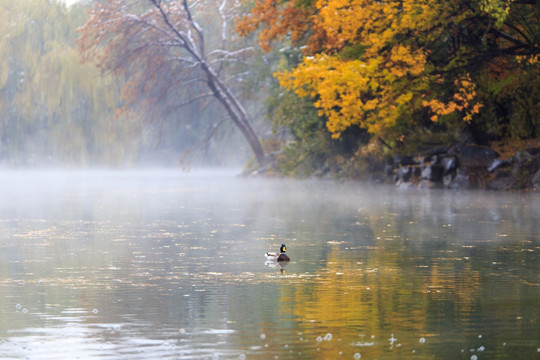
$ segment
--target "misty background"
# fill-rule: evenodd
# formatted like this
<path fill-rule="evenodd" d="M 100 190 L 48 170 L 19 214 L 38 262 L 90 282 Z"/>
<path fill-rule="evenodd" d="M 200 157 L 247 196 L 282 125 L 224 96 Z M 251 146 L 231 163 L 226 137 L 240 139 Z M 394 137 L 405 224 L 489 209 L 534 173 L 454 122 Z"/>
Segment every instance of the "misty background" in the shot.
<path fill-rule="evenodd" d="M 82 63 L 75 40 L 80 36 L 76 29 L 84 24 L 93 5 L 93 1 L 0 0 L 0 128 L 0 165 L 7 167 L 46 167 L 55 166 L 82 167 L 181 166 L 187 168 L 203 164 L 210 166 L 241 166 L 252 156 L 249 147 L 239 132 L 225 120 L 225 111 L 211 98 L 202 99 L 181 107 L 174 106 L 180 101 L 172 93 L 149 111 L 142 112 L 138 110 L 118 112 L 123 105 L 122 89 L 130 77 L 104 73 L 92 63 Z M 259 83 L 256 90 L 250 86 L 236 91 L 250 100 L 246 102 L 256 132 L 261 136 L 272 131 L 264 117 L 264 84 Z"/>

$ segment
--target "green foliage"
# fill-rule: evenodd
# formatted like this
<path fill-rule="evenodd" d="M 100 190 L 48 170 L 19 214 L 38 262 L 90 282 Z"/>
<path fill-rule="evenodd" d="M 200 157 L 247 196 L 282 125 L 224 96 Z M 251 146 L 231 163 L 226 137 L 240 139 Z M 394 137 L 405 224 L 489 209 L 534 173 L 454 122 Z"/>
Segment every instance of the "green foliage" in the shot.
<path fill-rule="evenodd" d="M 122 89 L 126 82 L 125 78 L 105 74 L 92 63 L 83 63 L 76 47 L 76 39 L 81 35 L 75 30 L 86 22 L 89 2 L 79 2 L 68 9 L 62 2 L 47 0 L 0 0 L 0 100 L 0 163 L 18 165 L 55 165 L 60 164 L 78 166 L 97 164 L 104 165 L 128 165 L 143 160 L 154 162 L 161 157 L 165 158 L 162 163 L 175 164 L 186 148 L 197 149 L 201 143 L 207 148 L 212 145 L 201 140 L 214 132 L 218 141 L 227 136 L 217 125 L 222 119 L 222 112 L 202 101 L 178 110 L 175 105 L 178 101 L 178 93 L 169 94 L 158 109 L 151 113 L 128 111 L 121 113 L 117 112 L 125 103 L 122 97 Z M 198 122 L 195 114 L 210 121 Z M 203 149 L 201 157 L 209 153 Z"/>
<path fill-rule="evenodd" d="M 274 133 L 283 139 L 283 145 L 276 161 L 278 169 L 283 175 L 289 176 L 306 177 L 313 174 L 320 176 L 328 174 L 339 177 L 362 177 L 359 173 L 366 168 L 366 162 L 358 156 L 357 151 L 369 141 L 369 137 L 366 131 L 357 127 L 349 128 L 338 140 L 332 137 L 325 124 L 325 119 L 319 115 L 313 99 L 305 97 L 301 98 L 292 91 L 285 91 L 275 86 L 267 101 L 268 113 L 274 124 Z"/>
<path fill-rule="evenodd" d="M 57 162 L 82 165 L 96 161 L 115 164 L 135 156 L 136 138 L 126 135 L 132 132 L 133 119 L 115 119 L 115 110 L 120 100 L 120 95 L 117 84 L 109 77 L 103 77 L 98 69 L 92 64 L 82 65 L 75 46 L 76 29 L 84 20 L 85 8 L 76 5 L 68 10 L 63 3 L 44 0 L 29 0 L 17 1 L 1 0 L 0 5 L 0 30 L 3 35 L 0 40 L 0 110 L 2 114 L 0 121 L 0 161 L 25 165 L 53 164 Z"/>
<path fill-rule="evenodd" d="M 540 137 L 540 70 L 537 65 L 524 70 L 511 72 L 506 76 L 499 79 L 484 78 L 482 83 L 485 87 L 481 93 L 484 98 L 485 108 L 475 123 L 484 134 L 491 139 L 502 141 L 506 139 L 510 141 Z"/>
<path fill-rule="evenodd" d="M 361 59 L 363 54 L 365 53 L 366 48 L 363 44 L 359 43 L 360 44 L 355 44 L 349 45 L 345 47 L 341 50 L 340 55 L 345 59 L 350 60 Z"/>
<path fill-rule="evenodd" d="M 494 18 L 497 26 L 501 27 L 508 15 L 510 8 L 511 3 L 515 0 L 481 0 L 480 3 L 481 10 L 487 13 Z"/>
<path fill-rule="evenodd" d="M 300 172 L 304 175 L 326 166 L 336 165 L 337 171 L 356 178 L 358 171 L 371 167 L 370 158 L 381 157 L 393 153 L 410 154 L 433 147 L 467 140 L 485 144 L 495 141 L 513 141 L 540 137 L 540 13 L 537 1 L 483 0 L 471 3 L 464 0 L 386 3 L 352 0 L 343 1 L 333 0 L 319 1 L 301 16 L 290 16 L 292 10 L 285 6 L 276 6 L 272 0 L 260 0 L 254 8 L 249 24 L 252 29 L 262 28 L 260 39 L 265 48 L 277 41 L 282 41 L 299 29 L 304 31 L 295 44 L 306 53 L 297 63 L 282 59 L 278 77 L 282 85 L 304 98 L 300 99 L 290 92 L 276 93 L 270 109 L 277 124 L 288 127 L 295 141 L 287 143 L 280 162 L 288 166 L 286 173 L 303 166 Z M 339 141 L 332 142 L 325 127 L 332 131 Z M 372 135 L 368 135 L 358 127 L 367 128 Z M 303 8 L 304 1 L 296 0 L 298 6 Z M 300 104 L 310 104 L 309 110 Z M 379 12 L 390 15 L 378 17 Z M 301 26 L 306 20 L 310 26 Z"/>
<path fill-rule="evenodd" d="M 284 174 L 292 176 L 307 176 L 317 169 L 323 167 L 330 154 L 330 134 L 326 129 L 324 119 L 319 117 L 312 100 L 308 98 L 299 98 L 294 92 L 288 91 L 275 87 L 267 102 L 270 116 L 274 124 L 274 133 L 279 135 L 285 128 L 290 134 L 291 139 L 285 138 L 285 145 L 277 160 L 278 167 Z"/>

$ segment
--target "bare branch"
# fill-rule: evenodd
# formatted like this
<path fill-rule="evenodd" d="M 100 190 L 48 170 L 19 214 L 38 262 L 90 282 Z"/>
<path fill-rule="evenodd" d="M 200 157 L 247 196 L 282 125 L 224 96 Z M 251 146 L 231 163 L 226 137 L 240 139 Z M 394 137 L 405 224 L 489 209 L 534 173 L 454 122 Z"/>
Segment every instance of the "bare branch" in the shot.
<path fill-rule="evenodd" d="M 177 105 L 178 108 L 188 105 L 198 100 L 209 97 L 213 97 L 215 95 L 212 93 L 203 93 L 189 99 Z"/>
<path fill-rule="evenodd" d="M 495 34 L 495 35 L 505 39 L 511 42 L 520 47 L 527 47 L 530 46 L 526 43 L 516 38 L 512 37 L 512 36 L 501 31 L 496 28 L 491 28 L 491 32 Z"/>
<path fill-rule="evenodd" d="M 258 161 L 261 165 L 265 160 L 264 151 L 252 127 L 246 110 L 238 99 L 234 90 L 221 75 L 221 71 L 228 62 L 243 62 L 242 58 L 252 50 L 248 48 L 231 51 L 226 50 L 229 28 L 229 11 L 237 2 L 233 0 L 216 0 L 216 7 L 206 8 L 205 0 L 194 0 L 190 5 L 189 0 L 176 1 L 148 0 L 152 8 L 142 14 L 130 13 L 126 2 L 114 1 L 97 2 L 90 18 L 82 28 L 83 38 L 80 47 L 87 58 L 94 57 L 103 69 L 112 71 L 116 74 L 125 73 L 130 80 L 123 89 L 127 106 L 134 107 L 150 107 L 158 105 L 166 110 L 168 102 L 179 95 L 195 94 L 182 102 L 170 102 L 173 108 L 188 105 L 198 100 L 208 97 L 213 97 L 219 101 L 232 122 L 242 133 L 248 142 Z M 207 57 L 205 46 L 205 34 L 194 16 L 199 7 L 202 11 L 212 10 L 214 18 L 217 10 L 220 24 L 211 25 L 207 31 L 215 28 L 219 50 L 212 51 Z M 211 66 L 217 64 L 218 69 Z"/>
<path fill-rule="evenodd" d="M 195 0 L 197 1 L 193 1 L 189 6 L 190 10 L 198 6 L 201 2 L 201 0 Z"/>
<path fill-rule="evenodd" d="M 181 63 L 186 63 L 190 65 L 191 66 L 195 66 L 199 64 L 199 63 L 191 59 L 178 56 L 171 59 L 171 61 L 177 61 Z"/>
<path fill-rule="evenodd" d="M 225 12 L 227 1 L 228 0 L 222 0 L 221 4 L 218 8 L 218 12 L 221 18 L 222 25 L 221 36 L 221 50 L 225 50 L 227 43 L 227 31 L 228 23 L 227 18 Z M 217 71 L 218 75 L 220 74 L 223 69 L 223 64 L 220 64 Z"/>
<path fill-rule="evenodd" d="M 207 80 L 203 78 L 193 78 L 191 79 L 186 79 L 188 80 L 181 79 L 179 80 L 183 83 L 182 84 L 184 87 L 195 83 L 202 83 L 207 84 Z"/>
<path fill-rule="evenodd" d="M 199 50 L 201 57 L 204 57 L 205 51 L 205 44 L 204 35 L 202 29 L 198 23 L 196 22 L 192 16 L 190 8 L 188 4 L 187 0 L 183 0 L 184 11 L 186 12 L 187 18 L 190 25 L 190 26 L 194 28 L 198 36 L 199 40 Z"/>
<path fill-rule="evenodd" d="M 221 68 L 222 65 L 226 63 L 235 63 L 248 64 L 248 62 L 242 59 L 238 58 L 218 58 L 220 59 L 215 59 L 208 62 L 209 65 L 212 65 L 219 64 Z M 233 75 L 236 76 L 238 75 Z"/>
<path fill-rule="evenodd" d="M 223 58 L 235 57 L 243 54 L 247 52 L 251 52 L 254 51 L 254 47 L 248 47 L 233 51 L 222 50 L 224 49 L 218 49 L 214 50 L 208 54 L 208 58 L 209 57 L 216 55 L 222 55 Z"/>
<path fill-rule="evenodd" d="M 189 45 L 187 40 L 185 36 L 175 27 L 171 24 L 169 17 L 165 12 L 161 5 L 161 1 L 157 0 L 149 0 L 158 10 L 160 14 L 162 19 L 166 25 L 183 44 L 183 47 L 197 60 L 201 61 L 201 56 L 197 53 L 197 49 Z M 187 5 L 186 1 L 184 1 L 186 4 Z M 191 16 L 189 13 L 189 17 Z"/>
<path fill-rule="evenodd" d="M 204 143 L 206 143 L 213 137 L 217 130 L 227 119 L 225 118 L 226 119 L 221 119 L 218 123 L 214 123 L 207 136 L 205 140 L 204 139 Z"/>

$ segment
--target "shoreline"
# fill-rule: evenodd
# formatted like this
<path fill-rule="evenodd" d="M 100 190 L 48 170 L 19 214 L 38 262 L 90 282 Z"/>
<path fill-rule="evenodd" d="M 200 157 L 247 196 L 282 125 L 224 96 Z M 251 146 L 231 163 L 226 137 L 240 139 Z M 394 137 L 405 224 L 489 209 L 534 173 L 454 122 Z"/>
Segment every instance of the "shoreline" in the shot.
<path fill-rule="evenodd" d="M 368 159 L 370 163 L 369 169 L 358 179 L 340 176 L 325 166 L 314 171 L 309 177 L 323 179 L 362 180 L 367 182 L 393 184 L 400 189 L 438 189 L 461 190 L 526 191 L 540 192 L 540 146 L 530 147 L 522 151 L 517 151 L 512 154 L 503 156 L 491 146 L 471 144 L 464 145 L 456 144 L 446 147 L 433 148 L 424 152 L 413 155 L 396 155 L 382 160 Z M 266 165 L 244 170 L 242 176 L 284 177 L 276 166 L 275 155 L 270 157 Z"/>

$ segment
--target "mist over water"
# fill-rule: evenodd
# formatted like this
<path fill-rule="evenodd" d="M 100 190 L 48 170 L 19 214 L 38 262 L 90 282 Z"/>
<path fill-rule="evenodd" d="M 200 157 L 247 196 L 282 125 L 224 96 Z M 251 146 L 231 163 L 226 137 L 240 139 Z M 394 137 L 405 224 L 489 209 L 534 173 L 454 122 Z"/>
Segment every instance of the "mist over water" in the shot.
<path fill-rule="evenodd" d="M 239 178 L 236 171 L 205 170 L 186 173 L 172 169 L 145 171 L 2 171 L 0 179 L 0 358 L 219 359 L 390 359 L 399 358 L 424 359 L 540 358 L 540 273 L 538 267 L 540 259 L 540 198 L 534 194 L 499 194 L 483 192 L 401 192 L 389 187 L 350 183 Z M 275 251 L 285 242 L 292 262 L 283 267 L 265 260 L 265 251 Z"/>

